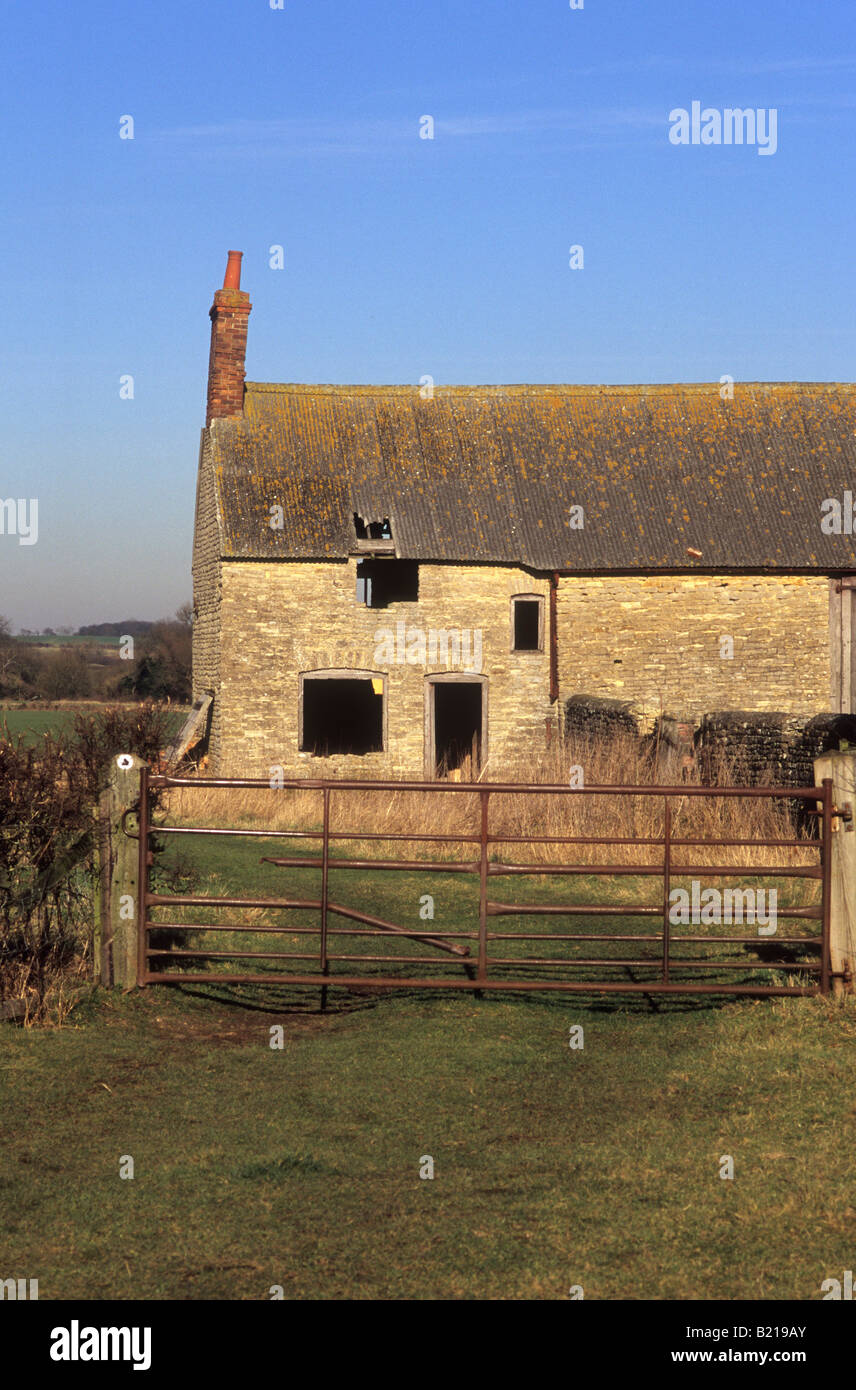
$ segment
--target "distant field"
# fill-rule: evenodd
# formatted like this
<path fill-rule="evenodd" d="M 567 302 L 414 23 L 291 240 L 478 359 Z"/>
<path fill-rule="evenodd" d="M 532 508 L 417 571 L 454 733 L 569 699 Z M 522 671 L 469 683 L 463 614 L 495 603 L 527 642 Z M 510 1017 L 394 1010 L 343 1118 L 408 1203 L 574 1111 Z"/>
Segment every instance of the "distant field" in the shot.
<path fill-rule="evenodd" d="M 25 646 L 78 646 L 93 645 L 118 648 L 120 641 L 120 636 L 89 636 L 67 635 L 36 635 L 34 636 L 19 636 L 15 639 Z"/>
<path fill-rule="evenodd" d="M 62 708 L 50 710 L 35 709 L 31 710 L 0 709 L 0 737 L 7 732 L 14 739 L 22 734 L 27 745 L 33 743 L 49 732 L 54 734 L 69 731 L 73 725 L 73 720 L 78 708 Z"/>
<path fill-rule="evenodd" d="M 93 713 L 105 706 L 96 701 L 83 702 L 70 702 L 56 708 L 11 709 L 0 707 L 0 739 L 7 734 L 13 738 L 22 736 L 26 744 L 35 743 L 47 733 L 58 734 L 72 732 L 75 715 L 79 713 Z M 177 732 L 188 712 L 182 707 L 170 714 L 170 732 Z"/>

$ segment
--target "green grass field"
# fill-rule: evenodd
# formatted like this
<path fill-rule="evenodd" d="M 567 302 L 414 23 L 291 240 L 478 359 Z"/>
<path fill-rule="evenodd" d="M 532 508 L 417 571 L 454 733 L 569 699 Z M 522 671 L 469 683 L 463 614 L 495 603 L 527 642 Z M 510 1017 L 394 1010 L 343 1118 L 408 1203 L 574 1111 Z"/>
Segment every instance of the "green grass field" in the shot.
<path fill-rule="evenodd" d="M 577 1284 L 589 1299 L 819 1299 L 821 1280 L 853 1265 L 853 1013 L 818 1000 L 717 1004 L 671 1000 L 658 1005 L 548 998 L 333 995 L 331 1012 L 320 1016 L 315 990 L 284 1006 L 275 989 L 237 1007 L 224 987 L 183 986 L 95 996 L 63 1030 L 8 1030 L 2 1078 L 3 1152 L 0 1179 L 5 1268 L 39 1278 L 41 1298 L 264 1299 L 275 1284 L 295 1298 L 563 1298 Z M 569 1026 L 582 1023 L 584 1050 L 568 1048 Z M 284 1025 L 285 1047 L 271 1050 L 269 1028 Z M 723 1154 L 734 1158 L 734 1180 L 719 1177 Z M 134 1180 L 118 1177 L 124 1155 L 134 1158 Z M 426 1154 L 435 1162 L 433 1181 L 418 1176 Z"/>
<path fill-rule="evenodd" d="M 40 1298 L 264 1299 L 279 1285 L 287 1298 L 553 1299 L 581 1284 L 588 1299 L 819 1299 L 821 1281 L 853 1265 L 854 1010 L 821 1000 L 728 1001 L 694 998 L 436 994 L 330 990 L 327 1013 L 320 1013 L 320 990 L 278 984 L 273 963 L 251 962 L 271 983 L 231 988 L 213 979 L 122 993 L 100 991 L 77 1007 L 64 1029 L 5 1029 L 0 1099 L 4 1139 L 0 1161 L 0 1203 L 6 1268 L 39 1278 Z M 284 853 L 282 840 L 228 841 L 173 837 L 154 877 L 159 887 L 171 862 L 172 891 L 218 892 L 315 895 L 318 873 L 260 866 L 260 855 Z M 334 893 L 419 928 L 417 904 L 427 885 L 422 875 L 345 874 L 334 870 Z M 467 879 L 437 876 L 437 926 L 462 925 L 473 908 Z M 318 937 L 262 936 L 249 930 L 232 938 L 244 949 L 316 950 Z M 159 909 L 161 920 L 212 921 L 216 909 Z M 569 1047 L 570 1028 L 583 1025 L 584 1048 Z M 123 1155 L 134 1159 L 134 1179 L 119 1178 Z M 224 938 L 208 932 L 194 942 L 222 949 Z M 270 1047 L 272 1024 L 284 1029 L 284 1048 Z M 719 1176 L 725 1155 L 734 1159 L 734 1179 Z M 434 1178 L 419 1178 L 427 1155 L 434 1160 Z"/>
<path fill-rule="evenodd" d="M 35 708 L 31 709 L 12 709 L 0 707 L 0 738 L 7 732 L 14 740 L 21 735 L 26 744 L 36 743 L 47 733 L 55 734 L 67 733 L 72 730 L 76 709 L 71 707 L 48 709 Z"/>
<path fill-rule="evenodd" d="M 35 744 L 48 732 L 55 735 L 72 733 L 76 713 L 93 714 L 105 706 L 94 701 L 81 702 L 71 702 L 51 708 L 11 708 L 0 705 L 0 738 L 4 737 L 7 731 L 9 736 L 16 740 L 21 735 L 25 744 Z M 185 714 L 184 708 L 177 708 L 171 717 L 174 731 L 179 730 Z"/>

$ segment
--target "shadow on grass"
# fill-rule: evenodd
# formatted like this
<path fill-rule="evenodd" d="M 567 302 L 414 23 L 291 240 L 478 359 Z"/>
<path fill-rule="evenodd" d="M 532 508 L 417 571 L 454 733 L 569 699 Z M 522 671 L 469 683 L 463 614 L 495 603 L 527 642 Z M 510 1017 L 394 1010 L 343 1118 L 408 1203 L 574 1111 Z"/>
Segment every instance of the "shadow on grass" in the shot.
<path fill-rule="evenodd" d="M 426 1005 L 444 997 L 449 1002 L 450 991 L 408 988 L 382 989 L 367 985 L 358 989 L 329 987 L 323 1008 L 320 988 L 256 985 L 241 986 L 222 984 L 212 979 L 211 984 L 181 984 L 147 987 L 153 989 L 165 988 L 186 998 L 247 1012 L 276 1016 L 332 1018 L 354 1015 L 405 1002 Z M 653 992 L 602 995 L 593 989 L 591 993 L 540 992 L 533 988 L 532 992 L 492 990 L 480 994 L 474 991 L 468 996 L 482 1008 L 512 1005 L 516 1012 L 534 1010 L 566 1013 L 570 1005 L 592 1014 L 611 1016 L 622 1014 L 649 1016 L 663 1014 L 685 1016 L 713 1014 L 745 1003 L 748 996 L 706 995 L 659 995 Z"/>

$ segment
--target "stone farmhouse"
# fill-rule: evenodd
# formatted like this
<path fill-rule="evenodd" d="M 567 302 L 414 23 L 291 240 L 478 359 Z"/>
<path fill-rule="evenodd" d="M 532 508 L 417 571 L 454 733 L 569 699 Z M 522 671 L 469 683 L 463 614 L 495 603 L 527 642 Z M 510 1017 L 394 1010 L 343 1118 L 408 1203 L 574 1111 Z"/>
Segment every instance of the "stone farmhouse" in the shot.
<path fill-rule="evenodd" d="M 565 732 L 567 712 L 582 696 L 623 703 L 647 730 L 664 714 L 696 721 L 710 710 L 750 710 L 806 719 L 823 712 L 856 711 L 856 647 L 852 641 L 856 563 L 852 485 L 856 479 L 856 387 L 846 384 L 430 387 L 245 383 L 249 295 L 240 288 L 241 253 L 230 251 L 224 283 L 213 301 L 206 423 L 201 438 L 193 554 L 195 698 L 210 695 L 209 771 L 223 775 L 267 776 L 273 766 L 290 776 L 435 777 L 471 754 L 492 779 L 534 757 Z"/>

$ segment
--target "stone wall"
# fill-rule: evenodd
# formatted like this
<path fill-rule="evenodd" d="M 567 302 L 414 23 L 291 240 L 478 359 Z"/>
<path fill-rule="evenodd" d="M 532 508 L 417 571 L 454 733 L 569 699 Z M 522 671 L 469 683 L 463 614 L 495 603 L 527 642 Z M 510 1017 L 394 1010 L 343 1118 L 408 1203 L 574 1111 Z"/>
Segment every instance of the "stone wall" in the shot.
<path fill-rule="evenodd" d="M 462 669 L 451 660 L 413 659 L 413 631 L 471 633 L 473 674 L 486 676 L 488 777 L 541 752 L 561 722 L 569 732 L 586 717 L 585 701 L 593 696 L 601 718 L 627 723 L 624 711 L 679 764 L 686 760 L 683 734 L 697 728 L 708 710 L 748 710 L 773 720 L 763 737 L 754 737 L 755 759 L 810 766 L 811 735 L 803 753 L 790 749 L 806 722 L 830 707 L 828 582 L 824 576 L 698 576 L 561 577 L 557 597 L 560 702 L 549 703 L 548 579 L 514 567 L 419 565 L 419 599 L 372 610 L 356 599 L 356 558 L 346 562 L 219 561 L 213 482 L 206 457 L 202 458 L 194 555 L 194 695 L 215 690 L 209 769 L 225 775 L 266 775 L 280 765 L 288 776 L 424 777 L 432 771 L 427 764 L 426 676 Z M 299 749 L 300 675 L 331 670 L 381 678 L 384 683 L 386 751 L 321 759 Z M 536 594 L 544 599 L 544 650 L 512 653 L 510 600 L 514 594 Z M 383 649 L 383 632 L 396 649 L 394 660 Z M 717 739 L 711 724 L 703 740 L 712 748 Z"/>
<path fill-rule="evenodd" d="M 219 704 L 220 674 L 220 601 L 221 579 L 220 544 L 213 476 L 208 453 L 208 432 L 203 432 L 197 490 L 192 568 L 194 607 L 193 634 L 193 699 L 198 699 L 211 690 L 215 694 L 209 738 L 209 753 L 215 766 L 220 747 L 220 715 Z"/>
<path fill-rule="evenodd" d="M 830 708 L 828 581 L 825 576 L 670 576 L 560 577 L 557 600 L 560 692 L 563 701 L 578 693 L 632 702 L 640 711 L 644 728 L 650 732 L 659 714 L 679 712 L 698 721 L 704 712 L 718 708 L 780 711 L 806 717 Z M 733 640 L 733 657 L 719 654 L 729 648 L 722 638 Z"/>
<path fill-rule="evenodd" d="M 724 779 L 734 785 L 814 786 L 813 759 L 842 745 L 856 748 L 856 715 L 823 712 L 808 719 L 783 713 L 730 710 L 705 713 L 697 726 L 684 719 L 663 715 L 650 733 L 642 735 L 637 713 L 630 704 L 588 696 L 569 699 L 564 705 L 564 725 L 567 736 L 600 741 L 637 737 L 640 747 L 656 762 L 657 782 L 677 783 L 695 766 L 703 783 L 715 783 Z"/>
<path fill-rule="evenodd" d="M 356 558 L 346 562 L 304 562 L 224 561 L 222 565 L 222 651 L 219 692 L 218 749 L 210 767 L 223 775 L 269 776 L 271 767 L 283 767 L 286 776 L 424 777 L 426 676 L 462 669 L 449 660 L 420 661 L 413 632 L 469 632 L 472 656 L 478 656 L 477 633 L 481 633 L 481 658 L 472 661 L 475 673 L 487 676 L 487 774 L 545 747 L 548 727 L 556 728 L 557 707 L 549 701 L 548 580 L 511 567 L 420 565 L 418 601 L 393 603 L 386 609 L 369 608 L 357 599 Z M 299 750 L 300 674 L 334 670 L 383 678 L 387 743 L 385 752 L 319 758 Z M 545 610 L 543 651 L 512 652 L 511 597 L 516 594 L 542 596 Z M 395 647 L 395 661 L 383 651 L 384 639 Z"/>
<path fill-rule="evenodd" d="M 639 733 L 638 716 L 631 702 L 592 697 L 585 695 L 575 695 L 567 700 L 564 707 L 564 730 L 566 737 L 608 738 L 624 734 L 635 735 Z"/>
<path fill-rule="evenodd" d="M 807 720 L 777 712 L 721 711 L 705 715 L 695 735 L 696 755 L 703 780 L 712 780 L 718 765 L 726 765 L 731 782 L 751 785 L 759 783 L 809 787 L 814 785 L 813 759 L 826 751 L 837 751 L 843 741 L 856 748 L 856 716 L 828 713 L 817 715 Z"/>

